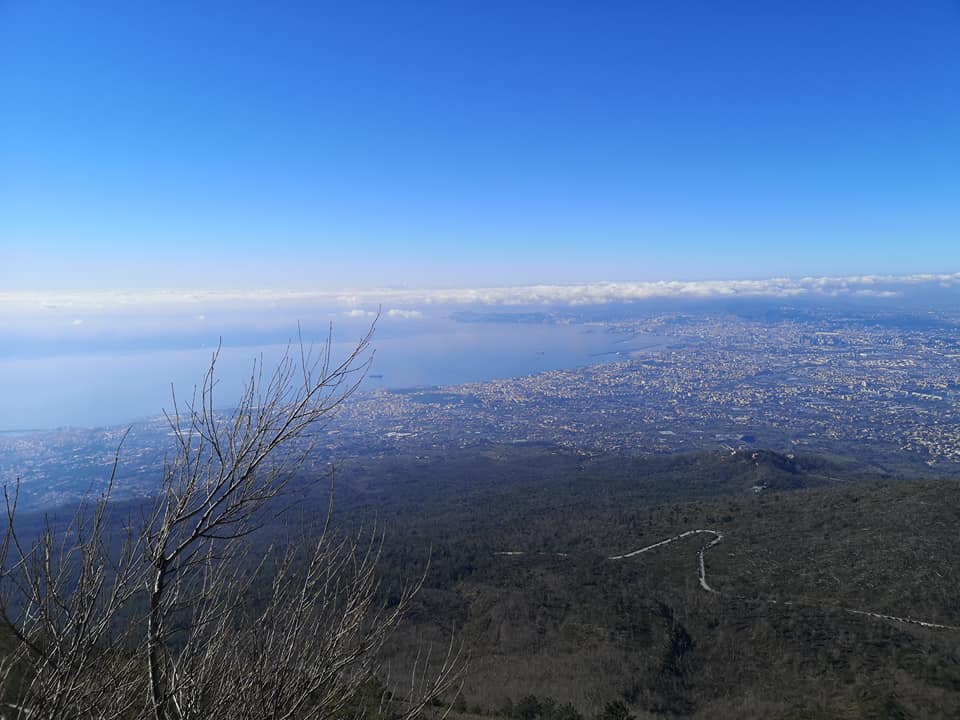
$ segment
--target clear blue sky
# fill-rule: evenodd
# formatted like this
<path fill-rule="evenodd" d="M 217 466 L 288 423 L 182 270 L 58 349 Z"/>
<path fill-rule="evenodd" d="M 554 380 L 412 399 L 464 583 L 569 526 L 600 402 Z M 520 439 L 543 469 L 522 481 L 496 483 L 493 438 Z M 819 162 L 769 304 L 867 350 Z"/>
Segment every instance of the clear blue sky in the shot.
<path fill-rule="evenodd" d="M 446 286 L 601 280 L 693 279 L 960 270 L 960 1 L 783 2 L 491 2 L 59 2 L 0 0 L 0 289 L 139 287 L 241 287 Z"/>

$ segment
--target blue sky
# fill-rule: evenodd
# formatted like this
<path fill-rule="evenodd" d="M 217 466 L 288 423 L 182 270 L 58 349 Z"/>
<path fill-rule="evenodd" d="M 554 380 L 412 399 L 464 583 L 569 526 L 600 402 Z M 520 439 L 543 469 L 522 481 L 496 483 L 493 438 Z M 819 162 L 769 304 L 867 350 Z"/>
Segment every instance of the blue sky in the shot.
<path fill-rule="evenodd" d="M 609 2 L 157 3 L 0 1 L 0 291 L 165 287 L 234 288 L 458 287 L 599 281 L 703 280 L 876 273 L 956 272 L 960 266 L 960 9 L 957 0 L 902 2 Z"/>

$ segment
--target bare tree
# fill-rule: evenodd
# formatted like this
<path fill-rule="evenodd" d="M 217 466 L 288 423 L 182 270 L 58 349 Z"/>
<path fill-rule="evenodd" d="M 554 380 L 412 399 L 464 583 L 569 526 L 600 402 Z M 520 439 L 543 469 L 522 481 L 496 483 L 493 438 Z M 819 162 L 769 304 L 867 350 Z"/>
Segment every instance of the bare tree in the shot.
<path fill-rule="evenodd" d="M 378 651 L 403 615 L 421 583 L 405 586 L 397 603 L 388 608 L 379 602 L 377 564 L 384 537 L 376 528 L 344 536 L 331 528 L 332 499 L 322 526 L 315 532 L 291 533 L 267 550 L 252 551 L 250 540 L 313 447 L 313 438 L 359 385 L 371 361 L 370 330 L 343 361 L 333 362 L 331 335 L 316 356 L 301 343 L 291 346 L 272 374 L 264 375 L 263 361 L 256 363 L 234 411 L 217 410 L 216 351 L 202 382 L 185 405 L 174 396 L 168 419 L 175 447 L 164 464 L 160 491 L 151 506 L 121 525 L 110 516 L 110 500 L 119 454 L 107 490 L 95 501 L 84 503 L 65 528 L 50 520 L 38 538 L 24 539 L 16 530 L 17 491 L 6 494 L 7 526 L 0 549 L 0 617 L 8 625 L 13 649 L 0 660 L 0 688 L 4 717 L 32 720 L 70 718 L 180 720 L 207 718 L 269 718 L 278 720 L 337 717 L 356 712 L 357 693 L 376 675 Z M 459 680 L 461 662 L 453 643 L 431 672 L 413 680 L 410 695 L 393 704 L 393 711 L 412 718 Z"/>

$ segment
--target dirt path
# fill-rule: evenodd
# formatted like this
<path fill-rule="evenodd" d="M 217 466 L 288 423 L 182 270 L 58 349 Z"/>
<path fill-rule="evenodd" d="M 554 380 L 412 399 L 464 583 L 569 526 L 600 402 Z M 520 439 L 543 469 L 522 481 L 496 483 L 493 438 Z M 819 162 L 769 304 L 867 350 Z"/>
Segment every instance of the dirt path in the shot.
<path fill-rule="evenodd" d="M 705 553 L 723 540 L 723 533 L 710 529 L 693 529 L 626 553 L 609 556 L 605 560 L 612 561 L 620 561 L 632 558 L 694 535 L 703 534 L 712 536 L 712 540 L 698 548 L 696 555 L 698 581 L 704 591 L 718 595 L 723 594 L 708 584 L 706 576 Z M 911 624 L 933 629 L 960 631 L 960 627 L 904 617 L 888 615 L 865 610 L 844 607 L 827 603 L 815 603 L 800 601 L 781 601 L 766 598 L 766 602 L 788 606 L 800 606 L 831 607 L 850 614 L 907 624 Z M 498 556 L 524 556 L 528 554 L 523 551 L 503 551 L 494 553 Z M 531 553 L 530 555 L 568 558 L 568 553 Z M 744 596 L 732 596 L 748 599 Z"/>

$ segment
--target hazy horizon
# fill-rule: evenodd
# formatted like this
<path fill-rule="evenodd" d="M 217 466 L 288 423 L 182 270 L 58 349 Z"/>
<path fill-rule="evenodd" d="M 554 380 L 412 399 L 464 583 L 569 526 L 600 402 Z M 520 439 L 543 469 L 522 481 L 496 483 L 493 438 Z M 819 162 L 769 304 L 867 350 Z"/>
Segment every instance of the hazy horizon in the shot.
<path fill-rule="evenodd" d="M 572 312 L 577 308 L 652 307 L 658 303 L 785 302 L 950 308 L 960 282 L 960 102 L 954 88 L 960 71 L 960 6 L 947 2 L 805 5 L 601 2 L 546 7 L 538 3 L 305 5 L 293 2 L 151 7 L 109 0 L 94 6 L 57 1 L 0 3 L 0 396 L 0 428 L 90 420 L 95 414 L 158 412 L 171 382 L 191 384 L 220 340 L 239 358 L 289 341 L 300 323 L 311 340 L 321 338 L 330 322 L 346 345 L 361 335 L 376 314 L 385 382 L 456 381 L 534 369 L 519 338 L 508 340 L 451 318 L 460 312 Z M 579 362 L 574 339 L 559 331 L 543 344 L 566 362 Z M 399 347 L 454 332 L 430 354 Z M 487 341 L 508 355 L 468 351 Z M 470 366 L 473 357 L 487 357 L 487 369 Z"/>
<path fill-rule="evenodd" d="M 9 521 L 0 547 L 1 715 L 39 716 L 336 716 L 569 719 L 960 716 L 960 609 L 956 589 L 960 479 L 960 0 L 825 2 L 714 0 L 219 2 L 0 0 L 0 471 Z"/>
<path fill-rule="evenodd" d="M 222 403 L 228 406 L 256 357 L 263 355 L 268 367 L 301 332 L 306 343 L 322 343 L 332 325 L 336 354 L 343 355 L 376 323 L 374 364 L 364 389 L 456 384 L 502 378 L 599 362 L 604 354 L 617 350 L 620 339 L 595 331 L 591 325 L 663 312 L 728 312 L 750 307 L 851 309 L 866 312 L 948 312 L 960 306 L 960 273 L 905 276 L 866 276 L 700 282 L 614 283 L 487 288 L 360 290 L 349 293 L 318 291 L 132 291 L 0 293 L 0 394 L 6 399 L 0 414 L 0 431 L 118 424 L 156 415 L 169 406 L 171 383 L 182 397 L 199 381 L 214 348 L 221 344 Z"/>

